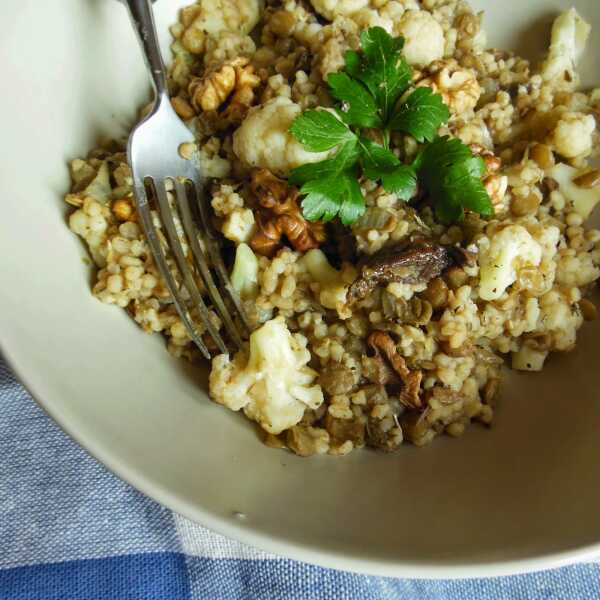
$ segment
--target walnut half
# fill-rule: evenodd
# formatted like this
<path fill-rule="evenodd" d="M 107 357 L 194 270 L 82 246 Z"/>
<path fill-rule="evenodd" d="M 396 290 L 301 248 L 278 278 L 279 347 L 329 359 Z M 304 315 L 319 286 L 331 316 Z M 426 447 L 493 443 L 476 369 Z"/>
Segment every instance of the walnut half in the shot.
<path fill-rule="evenodd" d="M 192 78 L 188 90 L 192 106 L 197 112 L 214 112 L 218 110 L 230 99 L 220 116 L 228 123 L 240 123 L 245 116 L 250 106 L 254 103 L 255 95 L 255 90 L 261 83 L 260 78 L 254 72 L 254 67 L 248 64 L 249 59 L 245 57 L 239 57 L 221 66 L 218 70 L 201 77 Z"/>
<path fill-rule="evenodd" d="M 418 82 L 417 87 L 425 86 L 430 87 L 442 96 L 444 102 L 449 108 L 452 114 L 459 115 L 467 111 L 474 109 L 478 102 L 482 91 L 474 72 L 468 69 L 459 68 L 455 61 L 442 61 L 433 64 L 433 68 L 440 68 L 436 72 Z"/>
<path fill-rule="evenodd" d="M 265 169 L 257 169 L 252 173 L 251 189 L 257 197 L 262 210 L 256 215 L 257 230 L 249 244 L 255 252 L 264 256 L 273 256 L 283 245 L 282 241 L 284 236 L 295 251 L 304 252 L 314 248 L 318 248 L 325 240 L 325 231 L 322 223 L 310 223 L 302 216 L 298 203 L 298 190 L 288 186 L 286 182 Z"/>

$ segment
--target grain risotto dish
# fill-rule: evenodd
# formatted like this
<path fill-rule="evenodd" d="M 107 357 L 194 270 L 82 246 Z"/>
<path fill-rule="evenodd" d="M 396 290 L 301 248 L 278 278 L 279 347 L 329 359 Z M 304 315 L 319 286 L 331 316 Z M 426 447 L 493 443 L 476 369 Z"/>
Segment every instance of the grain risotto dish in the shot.
<path fill-rule="evenodd" d="M 460 437 L 471 422 L 491 425 L 504 368 L 540 372 L 555 353 L 574 349 L 578 328 L 598 315 L 590 296 L 600 276 L 600 231 L 584 225 L 600 200 L 600 172 L 588 162 L 599 152 L 600 89 L 580 91 L 577 66 L 592 28 L 573 8 L 555 18 L 544 59 L 534 65 L 508 51 L 487 48 L 482 16 L 460 0 L 265 0 L 200 0 L 182 10 L 174 27 L 169 79 L 172 107 L 193 132 L 197 143 L 181 145 L 180 154 L 203 168 L 215 227 L 223 234 L 222 253 L 253 330 L 247 345 L 240 351 L 220 355 L 193 308 L 190 313 L 213 353 L 209 382 L 210 398 L 256 421 L 264 444 L 306 456 L 321 454 L 343 455 L 364 447 L 390 452 L 407 442 L 423 447 L 441 433 Z M 72 189 L 68 195 L 70 229 L 84 239 L 97 269 L 92 293 L 101 301 L 124 308 L 147 333 L 162 332 L 172 355 L 202 362 L 157 270 L 137 218 L 124 141 L 110 143 L 71 163 Z M 212 324 L 222 329 L 220 317 L 211 309 Z"/>

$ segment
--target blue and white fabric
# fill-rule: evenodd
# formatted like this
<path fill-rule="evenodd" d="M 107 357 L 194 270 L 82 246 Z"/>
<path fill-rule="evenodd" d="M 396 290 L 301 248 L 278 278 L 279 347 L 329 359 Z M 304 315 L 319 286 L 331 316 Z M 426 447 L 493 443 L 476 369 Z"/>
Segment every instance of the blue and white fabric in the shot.
<path fill-rule="evenodd" d="M 165 509 L 108 472 L 63 433 L 33 401 L 0 358 L 0 600 L 371 600 L 414 599 L 491 600 L 497 599 L 542 600 L 556 599 L 589 600 L 600 598 L 600 564 L 584 564 L 533 574 L 491 579 L 428 581 L 375 577 L 321 568 L 267 554 L 216 534 Z"/>

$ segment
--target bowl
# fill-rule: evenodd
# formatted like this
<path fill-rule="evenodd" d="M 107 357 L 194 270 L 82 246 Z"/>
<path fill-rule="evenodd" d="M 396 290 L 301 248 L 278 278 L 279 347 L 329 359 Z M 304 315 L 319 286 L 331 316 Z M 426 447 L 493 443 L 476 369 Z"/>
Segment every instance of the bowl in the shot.
<path fill-rule="evenodd" d="M 206 372 L 169 356 L 160 337 L 145 336 L 123 311 L 101 304 L 90 294 L 90 268 L 82 243 L 66 228 L 62 195 L 69 185 L 66 161 L 86 153 L 101 136 L 122 134 L 133 121 L 138 106 L 148 97 L 148 84 L 137 45 L 123 5 L 106 0 L 63 0 L 59 3 L 34 0 L 6 0 L 0 4 L 0 15 L 5 25 L 0 42 L 0 66 L 6 82 L 0 101 L 3 158 L 0 164 L 3 214 L 0 225 L 1 286 L 0 291 L 0 335 L 3 352 L 32 395 L 75 440 L 122 478 L 167 507 L 219 533 L 278 554 L 331 567 L 385 575 L 416 577 L 455 577 L 496 575 L 545 568 L 600 555 L 600 466 L 599 322 L 584 325 L 575 352 L 554 356 L 544 374 L 512 374 L 505 385 L 496 422 L 490 431 L 474 426 L 461 440 L 439 439 L 423 450 L 407 446 L 393 456 L 360 451 L 342 459 L 331 457 L 305 459 L 260 445 L 253 427 L 240 416 L 212 403 L 206 395 Z M 558 0 L 475 2 L 486 11 L 490 45 L 515 49 L 534 59 L 544 50 L 552 17 L 572 3 Z M 159 0 L 155 6 L 158 25 L 167 51 L 168 29 L 183 1 Z M 600 36 L 594 32 L 582 67 L 585 82 L 593 82 L 593 63 L 600 58 Z M 595 0 L 576 0 L 572 2 L 590 22 L 600 24 L 600 4 Z"/>

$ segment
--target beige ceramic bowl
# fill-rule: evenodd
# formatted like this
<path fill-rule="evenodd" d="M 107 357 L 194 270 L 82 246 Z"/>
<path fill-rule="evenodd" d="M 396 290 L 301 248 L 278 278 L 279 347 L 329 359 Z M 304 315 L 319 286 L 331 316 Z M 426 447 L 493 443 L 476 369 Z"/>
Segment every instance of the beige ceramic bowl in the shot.
<path fill-rule="evenodd" d="M 5 355 L 34 396 L 65 430 L 119 476 L 170 508 L 218 532 L 279 554 L 329 566 L 395 576 L 447 577 L 495 575 L 548 567 L 600 554 L 600 361 L 600 324 L 585 325 L 576 352 L 553 358 L 545 374 L 516 374 L 506 386 L 493 430 L 473 426 L 461 440 L 440 439 L 424 450 L 408 446 L 392 456 L 359 451 L 343 459 L 328 457 L 305 459 L 262 447 L 248 421 L 207 400 L 205 374 L 169 357 L 160 338 L 145 336 L 123 311 L 101 304 L 90 295 L 90 271 L 81 242 L 67 229 L 61 196 L 68 186 L 66 161 L 87 151 L 101 134 L 124 132 L 148 90 L 139 52 L 123 7 L 113 0 L 4 0 L 0 5 L 0 72 L 5 80 L 0 97 L 1 160 L 0 165 L 0 337 Z M 569 0 L 478 0 L 478 8 L 487 8 L 486 23 L 491 44 L 535 53 L 543 49 L 552 17 L 570 5 Z M 600 1 L 573 0 L 584 16 L 596 26 L 583 69 L 589 83 L 600 58 Z M 165 38 L 182 0 L 158 0 L 157 20 Z"/>

